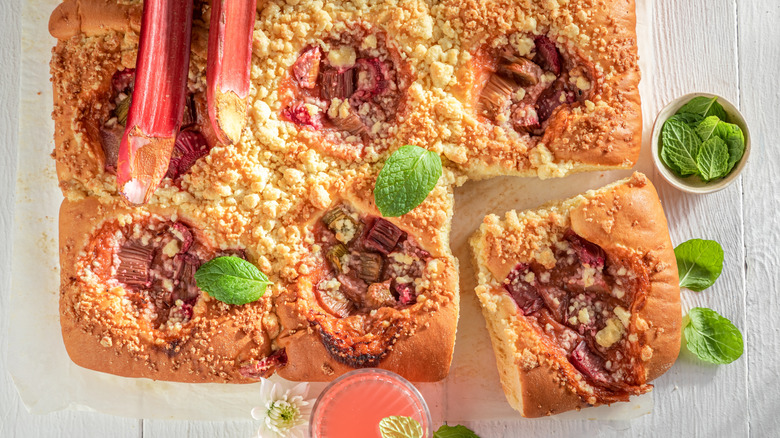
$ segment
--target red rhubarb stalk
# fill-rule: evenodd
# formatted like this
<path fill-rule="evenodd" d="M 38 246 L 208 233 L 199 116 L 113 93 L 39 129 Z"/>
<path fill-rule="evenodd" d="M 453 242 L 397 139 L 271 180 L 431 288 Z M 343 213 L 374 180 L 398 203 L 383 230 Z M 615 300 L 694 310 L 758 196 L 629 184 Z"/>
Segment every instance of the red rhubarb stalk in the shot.
<path fill-rule="evenodd" d="M 188 76 L 193 8 L 193 0 L 146 0 L 144 3 L 134 90 L 127 123 L 118 154 L 117 181 L 121 193 L 131 204 L 142 204 L 148 201 L 167 172 L 176 137 L 180 127 L 185 106 Z"/>
<path fill-rule="evenodd" d="M 249 91 L 253 33 L 257 0 L 213 0 L 212 6 L 209 36 L 207 75 L 208 88 L 207 94 L 209 118 L 220 142 L 227 144 L 237 144 L 246 121 L 248 95 Z"/>

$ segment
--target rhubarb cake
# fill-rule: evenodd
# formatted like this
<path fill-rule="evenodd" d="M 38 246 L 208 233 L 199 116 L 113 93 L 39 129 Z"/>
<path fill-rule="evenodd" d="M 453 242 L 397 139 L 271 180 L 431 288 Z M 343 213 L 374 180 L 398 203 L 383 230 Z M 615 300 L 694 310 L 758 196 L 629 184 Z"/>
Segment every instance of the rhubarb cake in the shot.
<path fill-rule="evenodd" d="M 305 226 L 309 255 L 306 266 L 293 287 L 282 293 L 275 304 L 284 331 L 275 340 L 286 351 L 289 361 L 287 366 L 279 370 L 279 375 L 292 380 L 324 381 L 356 367 L 379 367 L 396 372 L 414 381 L 439 381 L 447 375 L 454 345 L 459 305 L 457 264 L 448 247 L 453 198 L 451 188 L 441 186 L 434 190 L 420 207 L 399 218 L 382 218 L 372 199 L 374 179 L 363 178 L 350 185 L 345 191 L 335 194 L 332 205 L 326 210 L 313 216 Z"/>
<path fill-rule="evenodd" d="M 248 382 L 260 375 L 271 375 L 276 358 L 272 353 L 272 339 L 280 330 L 278 319 L 272 310 L 272 301 L 267 297 L 243 306 L 230 306 L 200 292 L 193 279 L 194 272 L 202 263 L 220 255 L 246 256 L 241 248 L 220 248 L 202 223 L 173 209 L 153 206 L 140 210 L 130 209 L 121 204 L 103 204 L 92 197 L 80 200 L 65 200 L 60 211 L 60 232 L 61 288 L 60 309 L 62 332 L 67 350 L 74 362 L 84 367 L 127 377 L 144 377 L 160 380 L 192 382 L 227 381 Z"/>
<path fill-rule="evenodd" d="M 514 1 L 510 0 L 446 0 L 433 5 L 433 35 L 440 43 L 428 48 L 417 47 L 416 51 L 428 61 L 435 97 L 433 119 L 425 122 L 425 129 L 410 133 L 413 142 L 441 144 L 443 154 L 473 179 L 497 175 L 537 176 L 541 178 L 558 177 L 577 172 L 632 167 L 638 158 L 641 142 L 642 121 L 638 85 L 640 78 L 637 54 L 635 0 Z"/>
<path fill-rule="evenodd" d="M 184 381 L 246 382 L 274 372 L 295 380 L 330 380 L 355 367 L 389 368 L 413 380 L 439 380 L 446 376 L 452 356 L 458 311 L 457 263 L 448 247 L 454 188 L 468 179 L 503 174 L 549 177 L 587 170 L 631 167 L 637 158 L 641 128 L 633 1 L 522 2 L 413 0 L 401 2 L 238 0 L 65 0 L 51 15 L 49 30 L 58 41 L 51 56 L 58 183 L 66 199 L 61 210 L 62 326 L 68 352 L 77 364 L 120 375 Z M 382 218 L 373 199 L 374 181 L 389 155 L 411 143 L 441 155 L 444 173 L 424 203 L 399 218 Z M 193 272 L 211 258 L 226 254 L 248 260 L 267 276 L 271 284 L 262 300 L 238 306 L 218 302 L 194 285 Z"/>
<path fill-rule="evenodd" d="M 654 187 L 644 175 L 635 172 L 632 177 L 564 201 L 551 203 L 534 210 L 522 212 L 509 211 L 503 220 L 494 215 L 488 216 L 470 242 L 478 269 L 478 295 L 491 337 L 505 395 L 512 406 L 526 417 L 537 417 L 589 406 L 628 400 L 629 396 L 643 394 L 653 387 L 648 383 L 669 369 L 679 353 L 681 321 L 679 286 L 676 262 L 664 215 Z"/>

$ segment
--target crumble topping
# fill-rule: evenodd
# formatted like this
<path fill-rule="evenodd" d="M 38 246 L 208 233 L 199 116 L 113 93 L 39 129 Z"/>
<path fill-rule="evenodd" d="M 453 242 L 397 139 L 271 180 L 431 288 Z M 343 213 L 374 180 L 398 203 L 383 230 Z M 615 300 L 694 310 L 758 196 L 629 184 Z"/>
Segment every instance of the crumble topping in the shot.
<path fill-rule="evenodd" d="M 614 129 L 618 119 L 631 112 L 632 90 L 611 89 L 608 82 L 625 74 L 637 80 L 636 47 L 631 32 L 617 32 L 598 17 L 609 16 L 603 3 L 555 1 L 498 7 L 499 2 L 458 1 L 342 2 L 270 0 L 259 8 L 254 33 L 248 121 L 240 142 L 230 148 L 212 143 L 206 128 L 203 133 L 209 148 L 197 148 L 198 157 L 182 172 L 177 165 L 173 176 L 162 183 L 149 205 L 173 209 L 201 224 L 218 250 L 240 247 L 276 285 L 286 285 L 315 270 L 306 260 L 314 245 L 307 241 L 306 222 L 332 205 L 333 194 L 343 192 L 351 180 L 372 179 L 389 153 L 404 143 L 418 144 L 446 156 L 444 178 L 430 198 L 435 205 L 448 196 L 444 187 L 465 181 L 464 173 L 515 173 L 545 177 L 562 176 L 578 169 L 578 159 L 560 155 L 560 144 L 543 137 L 535 146 L 499 129 L 487 129 L 475 119 L 468 94 L 474 79 L 472 67 L 477 49 L 491 43 L 511 47 L 520 57 L 531 55 L 534 35 L 548 34 L 563 54 L 576 54 L 593 66 L 593 73 L 569 70 L 565 88 L 594 93 L 572 112 L 590 125 L 575 138 L 562 140 L 570 150 L 606 149 L 614 141 L 631 139 L 630 129 Z M 114 112 L 123 99 L 112 91 L 110 79 L 115 72 L 134 68 L 138 41 L 137 16 L 133 25 L 108 27 L 97 35 L 79 35 L 60 41 L 53 54 L 51 66 L 56 97 L 54 116 L 58 121 L 55 155 L 62 189 L 68 199 L 97 198 L 107 205 L 118 199 L 114 174 L 105 171 L 106 157 L 100 141 L 101 123 L 114 130 L 119 120 Z M 337 134 L 329 134 L 342 149 L 358 145 L 358 155 L 323 148 L 313 130 L 291 122 L 284 115 L 291 71 L 306 49 L 319 46 L 323 62 L 337 70 L 357 67 L 362 59 L 380 58 L 396 70 L 396 91 L 403 99 L 383 117 L 367 102 L 350 102 L 351 96 L 332 96 L 324 102 L 304 98 L 292 113 L 304 119 L 341 125 Z M 210 16 L 208 5 L 197 1 L 188 86 L 196 105 L 205 87 L 206 40 Z M 442 210 L 429 205 L 419 213 L 419 228 L 410 231 L 414 236 L 432 224 L 448 224 L 450 204 Z M 425 288 L 427 279 L 398 275 L 417 291 Z M 372 83 L 368 68 L 355 74 L 354 87 Z M 539 251 L 532 256 L 547 266 L 555 261 L 552 251 Z M 405 267 L 405 254 L 391 254 L 388 260 Z M 528 97 L 525 88 L 517 88 L 511 98 L 520 101 Z M 178 244 L 170 242 L 160 250 L 163 255 L 173 254 Z M 552 84 L 556 76 L 543 72 L 539 83 Z M 619 300 L 626 288 L 617 285 L 611 292 Z M 446 249 L 446 239 L 436 236 L 434 246 Z M 343 240 L 351 240 L 348 226 L 339 234 Z M 428 264 L 433 271 L 442 264 L 436 259 Z M 417 296 L 427 305 L 436 305 L 424 295 Z M 173 285 L 163 282 L 162 289 L 169 290 Z M 184 319 L 173 317 L 174 326 Z M 331 282 L 325 290 L 336 290 Z"/>
<path fill-rule="evenodd" d="M 654 305 L 647 299 L 660 258 L 656 242 L 639 243 L 629 248 L 600 235 L 603 231 L 602 222 L 620 223 L 618 242 L 625 242 L 621 236 L 627 225 L 645 234 L 648 226 L 636 215 L 647 214 L 642 208 L 636 210 L 627 199 L 638 199 L 630 190 L 647 186 L 646 176 L 636 173 L 632 177 L 564 201 L 552 203 L 531 211 L 507 212 L 503 220 L 494 215 L 487 216 L 471 242 L 480 264 L 477 292 L 485 312 L 507 315 L 500 322 L 519 336 L 534 339 L 529 349 L 552 369 L 568 389 L 590 404 L 602 404 L 628 400 L 628 396 L 646 393 L 651 387 L 647 382 L 649 370 L 648 365 L 654 354 L 653 337 L 659 335 L 641 315 Z M 572 229 L 581 229 L 596 240 L 605 239 L 609 242 L 604 248 L 577 235 Z"/>

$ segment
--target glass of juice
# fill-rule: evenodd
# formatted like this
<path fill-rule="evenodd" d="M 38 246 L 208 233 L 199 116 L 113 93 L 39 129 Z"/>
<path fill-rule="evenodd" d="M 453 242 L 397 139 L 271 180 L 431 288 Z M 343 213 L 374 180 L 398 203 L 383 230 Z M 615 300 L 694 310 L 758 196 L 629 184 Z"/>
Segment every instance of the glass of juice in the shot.
<path fill-rule="evenodd" d="M 431 416 L 425 401 L 417 389 L 403 377 L 385 370 L 369 368 L 355 370 L 347 373 L 335 380 L 324 389 L 314 405 L 309 426 L 311 438 L 343 438 L 347 437 L 380 438 L 379 424 L 382 419 L 389 416 L 403 416 L 412 417 L 420 423 L 425 437 L 432 437 Z"/>

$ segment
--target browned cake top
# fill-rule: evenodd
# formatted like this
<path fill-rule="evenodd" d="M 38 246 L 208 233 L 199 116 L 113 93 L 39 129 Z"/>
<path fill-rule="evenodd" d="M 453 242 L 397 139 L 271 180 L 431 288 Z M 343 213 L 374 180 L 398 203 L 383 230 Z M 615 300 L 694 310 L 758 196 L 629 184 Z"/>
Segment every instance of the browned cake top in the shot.
<path fill-rule="evenodd" d="M 508 212 L 503 220 L 494 215 L 489 215 L 471 241 L 479 271 L 477 292 L 495 344 L 501 368 L 514 370 L 502 372 L 502 383 L 513 406 L 526 416 L 538 416 L 573 409 L 579 406 L 612 403 L 650 390 L 649 382 L 667 370 L 678 356 L 680 337 L 680 300 L 676 264 L 665 218 L 655 190 L 645 175 L 635 173 L 632 177 L 564 201 L 555 202 L 526 212 Z M 517 363 L 510 359 L 514 355 L 523 359 Z"/>
<path fill-rule="evenodd" d="M 352 338 L 376 335 L 377 343 L 368 342 L 368 357 L 381 357 L 386 365 L 426 380 L 442 378 L 449 364 L 457 316 L 457 265 L 448 247 L 453 187 L 472 177 L 512 174 L 552 177 L 585 170 L 630 167 L 637 158 L 641 127 L 633 2 L 513 2 L 469 1 L 337 2 L 272 0 L 259 2 L 253 36 L 247 125 L 237 143 L 228 147 L 217 142 L 206 113 L 206 65 L 210 7 L 207 1 L 196 1 L 184 121 L 166 177 L 141 213 L 161 208 L 171 216 L 186 217 L 207 235 L 213 252 L 239 249 L 273 281 L 267 296 L 281 304 L 264 314 L 279 312 L 285 329 L 277 345 L 316 328 L 330 340 L 330 353 L 342 365 L 363 354 L 332 333 L 349 331 L 343 326 L 361 321 Z M 50 32 L 59 39 L 51 63 L 54 90 L 55 156 L 60 185 L 68 202 L 98 200 L 112 210 L 120 207 L 116 181 L 117 148 L 126 123 L 128 99 L 133 89 L 142 7 L 141 1 L 67 0 L 51 14 Z M 373 282 L 358 277 L 360 297 L 344 301 L 349 275 L 340 281 L 328 253 L 336 246 L 318 241 L 330 237 L 314 224 L 339 205 L 348 205 L 369 230 L 379 216 L 373 203 L 373 183 L 387 156 L 405 144 L 416 144 L 442 155 L 445 173 L 424 204 L 392 223 L 407 235 L 389 254 L 346 246 L 356 260 L 371 258 L 386 269 L 417 254 L 414 272 L 384 272 Z M 146 322 L 158 328 L 182 307 L 155 283 L 155 293 L 132 291 L 169 314 L 167 319 L 159 314 Z M 415 371 L 405 352 L 423 348 L 436 353 L 437 368 L 427 375 Z M 313 378 L 310 370 L 341 366 L 326 359 L 305 369 L 289 371 L 294 378 Z M 399 321 L 397 334 L 371 325 L 382 320 Z M 414 336 L 428 327 L 438 327 L 439 333 Z M 389 281 L 391 276 L 409 278 L 410 282 Z M 304 300 L 290 299 L 290 293 L 308 297 Z M 436 337 L 447 339 L 433 348 Z"/>

